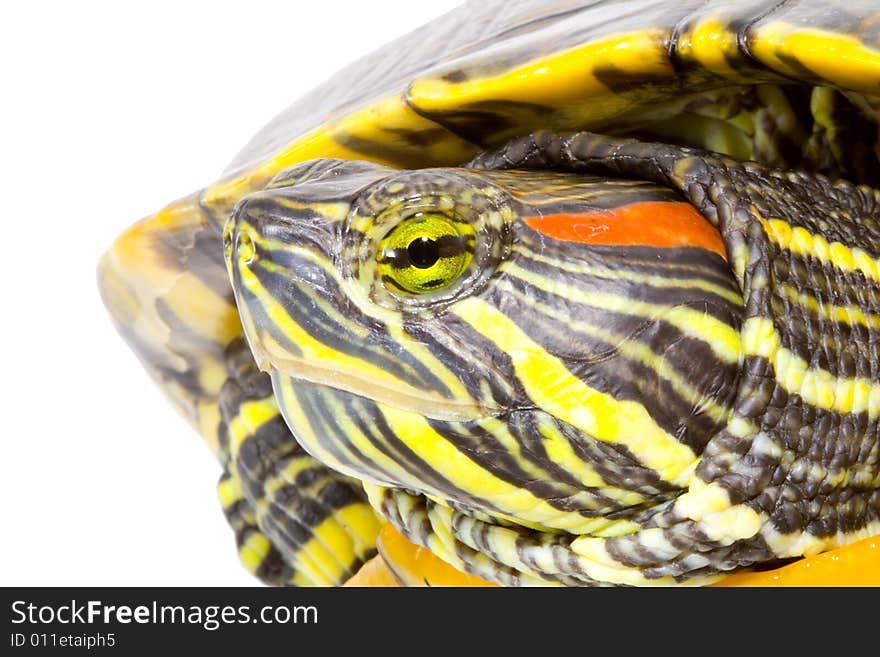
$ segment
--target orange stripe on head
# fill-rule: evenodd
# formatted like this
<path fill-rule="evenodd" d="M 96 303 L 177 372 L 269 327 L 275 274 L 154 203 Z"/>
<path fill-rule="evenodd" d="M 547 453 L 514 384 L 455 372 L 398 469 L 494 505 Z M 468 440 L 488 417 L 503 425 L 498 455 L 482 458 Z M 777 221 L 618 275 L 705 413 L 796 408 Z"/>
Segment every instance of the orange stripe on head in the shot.
<path fill-rule="evenodd" d="M 668 248 L 679 247 L 698 247 L 714 252 L 726 260 L 726 249 L 719 231 L 713 226 L 689 203 L 678 201 L 644 201 L 621 206 L 613 209 L 526 217 L 525 223 L 538 232 L 558 240 L 599 245 L 645 246 Z"/>

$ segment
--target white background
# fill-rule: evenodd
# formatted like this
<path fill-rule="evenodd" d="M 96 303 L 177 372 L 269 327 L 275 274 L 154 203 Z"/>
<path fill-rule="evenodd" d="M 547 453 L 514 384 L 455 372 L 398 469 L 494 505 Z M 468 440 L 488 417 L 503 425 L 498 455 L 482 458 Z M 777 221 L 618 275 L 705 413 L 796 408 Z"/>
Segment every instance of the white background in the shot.
<path fill-rule="evenodd" d="M 0 263 L 2 358 L 0 366 L 0 585 L 251 585 L 257 583 L 238 563 L 234 541 L 216 500 L 215 486 L 220 469 L 196 433 L 171 408 L 115 332 L 98 298 L 94 268 L 101 253 L 129 223 L 212 181 L 261 125 L 338 68 L 458 5 L 458 0 L 278 1 L 120 3 L 79 0 L 75 2 L 9 2 L 3 6 L 0 36 L 0 210 L 3 230 Z"/>

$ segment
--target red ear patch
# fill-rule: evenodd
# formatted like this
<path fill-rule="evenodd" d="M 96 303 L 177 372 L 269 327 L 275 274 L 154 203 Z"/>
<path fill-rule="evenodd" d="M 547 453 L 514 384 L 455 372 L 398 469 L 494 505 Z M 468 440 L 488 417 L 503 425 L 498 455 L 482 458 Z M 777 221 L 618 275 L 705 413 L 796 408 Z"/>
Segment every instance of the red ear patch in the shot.
<path fill-rule="evenodd" d="M 713 226 L 689 203 L 674 201 L 646 201 L 625 205 L 612 209 L 573 214 L 569 213 L 527 217 L 525 223 L 538 232 L 558 240 L 600 245 L 627 245 L 661 247 L 699 247 L 716 253 L 726 260 L 726 249 L 719 231 Z"/>

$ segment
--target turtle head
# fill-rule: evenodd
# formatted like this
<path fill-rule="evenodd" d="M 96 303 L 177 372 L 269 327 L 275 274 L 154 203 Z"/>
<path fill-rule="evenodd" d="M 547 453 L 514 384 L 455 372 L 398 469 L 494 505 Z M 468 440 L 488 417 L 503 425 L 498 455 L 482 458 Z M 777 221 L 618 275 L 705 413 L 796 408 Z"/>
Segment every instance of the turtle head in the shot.
<path fill-rule="evenodd" d="M 260 367 L 272 373 L 276 396 L 286 420 L 304 448 L 333 468 L 374 483 L 414 490 L 481 512 L 537 527 L 578 529 L 593 515 L 635 505 L 688 478 L 704 443 L 723 421 L 738 366 L 737 327 L 741 300 L 713 228 L 674 192 L 652 184 L 545 172 L 502 172 L 455 168 L 400 171 L 365 162 L 318 160 L 294 166 L 237 205 L 225 228 L 227 263 L 246 335 Z M 639 239 L 631 234 L 633 220 L 652 224 Z"/>
<path fill-rule="evenodd" d="M 227 260 L 247 336 L 258 363 L 267 370 L 312 383 L 343 390 L 431 418 L 469 420 L 499 411 L 498 401 L 482 392 L 494 365 L 461 335 L 443 329 L 442 314 L 481 288 L 509 250 L 510 226 L 515 214 L 507 195 L 499 188 L 466 173 L 438 170 L 403 172 L 364 162 L 320 160 L 302 164 L 279 174 L 265 190 L 249 196 L 238 205 L 225 228 Z"/>

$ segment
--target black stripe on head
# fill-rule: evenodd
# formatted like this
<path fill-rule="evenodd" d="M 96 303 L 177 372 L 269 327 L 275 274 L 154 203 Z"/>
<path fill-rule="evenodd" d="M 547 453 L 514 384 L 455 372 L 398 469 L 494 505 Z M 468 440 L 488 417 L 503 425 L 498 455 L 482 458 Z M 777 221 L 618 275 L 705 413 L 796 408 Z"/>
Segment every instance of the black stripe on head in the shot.
<path fill-rule="evenodd" d="M 585 285 L 590 283 L 591 278 L 605 278 L 613 280 L 628 272 L 648 276 L 655 276 L 668 280 L 671 288 L 677 279 L 684 283 L 697 280 L 703 281 L 735 293 L 741 292 L 726 261 L 717 254 L 698 247 L 680 247 L 660 248 L 649 246 L 607 245 L 590 245 L 552 239 L 526 226 L 519 233 L 520 248 L 515 256 L 518 265 L 522 259 L 529 265 L 547 276 L 554 272 L 564 271 L 566 278 Z M 577 270 L 588 269 L 589 273 Z"/>
<path fill-rule="evenodd" d="M 458 500 L 491 513 L 499 510 L 487 501 L 479 500 L 463 492 L 439 471 L 431 466 L 409 447 L 400 440 L 388 424 L 384 416 L 374 402 L 365 398 L 333 391 L 341 400 L 348 417 L 355 419 L 355 424 L 378 450 L 396 462 L 404 465 L 404 470 L 412 475 L 424 489 Z M 393 476 L 389 479 L 398 485 L 407 486 L 408 482 L 395 481 L 400 477 Z"/>
<path fill-rule="evenodd" d="M 624 447 L 600 442 L 565 423 L 554 418 L 557 428 L 568 440 L 577 454 L 598 471 L 610 486 L 629 489 L 634 481 L 638 492 L 651 496 L 674 489 L 661 482 L 653 471 L 647 470 Z M 511 394 L 507 392 L 505 406 L 513 411 L 498 417 L 505 421 L 519 443 L 525 446 L 540 438 L 540 433 L 534 423 L 537 416 L 552 417 L 537 409 L 514 374 L 513 366 L 509 356 L 465 322 L 452 322 L 451 316 L 446 323 L 446 328 L 461 343 L 474 345 L 485 360 L 494 364 L 494 368 L 510 377 L 508 383 L 516 384 Z M 601 385 L 612 393 L 627 389 L 626 381 L 648 375 L 630 370 L 631 364 L 624 365 L 620 371 L 629 378 L 621 380 L 612 364 L 605 364 L 603 358 L 597 361 L 611 371 L 601 370 L 590 383 Z M 697 429 L 694 448 L 699 449 L 715 426 L 709 419 L 694 414 L 694 406 L 678 401 L 685 426 Z M 558 335 L 571 338 L 571 330 L 559 330 Z M 582 343 L 593 338 L 578 335 L 577 342 Z M 603 349 L 606 354 L 613 349 L 609 344 Z M 538 459 L 539 464 L 550 469 L 552 464 L 542 464 Z M 632 398 L 644 401 L 633 392 Z M 652 398 L 647 404 L 660 403 Z M 676 393 L 668 391 L 670 397 Z"/>
<path fill-rule="evenodd" d="M 440 318 L 423 321 L 408 321 L 403 325 L 406 332 L 432 352 L 466 388 L 475 399 L 482 400 L 486 407 L 504 409 L 511 408 L 523 403 L 527 398 L 525 391 L 512 374 L 513 366 L 509 355 L 501 350 L 483 334 L 475 330 L 466 322 L 451 314 L 447 314 Z"/>
<path fill-rule="evenodd" d="M 625 446 L 596 440 L 569 424 L 549 414 L 537 413 L 533 411 L 517 411 L 511 415 L 510 427 L 519 435 L 534 435 L 537 430 L 532 423 L 538 418 L 543 416 L 555 425 L 557 430 L 569 444 L 576 455 L 596 471 L 608 486 L 636 492 L 648 498 L 664 497 L 670 493 L 679 491 L 673 485 L 661 480 L 655 471 L 645 468 Z M 612 512 L 609 516 L 617 517 L 619 512 Z"/>
<path fill-rule="evenodd" d="M 702 302 L 706 304 L 705 310 L 718 320 L 724 322 L 735 322 L 734 326 L 738 326 L 742 308 L 725 297 L 711 290 L 695 287 L 700 283 L 716 286 L 736 294 L 740 293 L 727 280 L 719 287 L 719 279 L 701 276 L 699 271 L 683 272 L 681 277 L 667 276 L 666 272 L 656 274 L 663 281 L 658 283 L 639 280 L 629 280 L 623 275 L 624 269 L 609 263 L 606 267 L 603 262 L 600 272 L 589 272 L 564 271 L 563 284 L 578 290 L 583 290 L 587 297 L 591 294 L 614 296 L 629 300 L 648 303 L 669 308 L 686 303 Z M 525 292 L 552 304 L 560 306 L 560 317 L 579 319 L 597 311 L 589 309 L 560 295 L 550 295 L 525 277 L 508 269 L 497 279 L 507 281 L 510 285 Z M 517 258 L 516 265 L 530 273 L 535 273 L 550 282 L 560 277 L 557 265 L 532 259 L 524 254 Z M 570 314 L 574 309 L 579 310 L 578 314 Z M 571 304 L 572 308 L 565 309 L 566 304 Z M 631 268 L 639 273 L 638 268 Z"/>
<path fill-rule="evenodd" d="M 272 254 L 272 260 L 285 274 L 259 267 L 259 261 L 250 268 L 261 284 L 294 319 L 301 328 L 317 341 L 333 350 L 364 361 L 385 371 L 415 387 L 435 391 L 442 395 L 451 395 L 449 389 L 429 368 L 389 334 L 384 325 L 372 318 L 346 317 L 344 321 L 366 325 L 368 329 L 365 338 L 351 332 L 346 324 L 332 317 L 316 303 L 314 297 L 325 300 L 329 306 L 354 315 L 358 313 L 334 280 L 322 267 L 293 252 L 283 251 Z M 301 351 L 264 310 L 260 300 L 245 289 L 247 304 L 256 325 L 270 335 L 294 355 L 299 355 Z M 304 290 L 304 281 L 310 281 L 311 295 Z M 294 277 L 286 272 L 297 272 Z"/>
<path fill-rule="evenodd" d="M 479 466 L 500 479 L 530 492 L 536 497 L 545 501 L 551 506 L 560 510 L 576 512 L 587 517 L 597 516 L 609 510 L 607 506 L 609 501 L 592 489 L 583 486 L 573 477 L 537 454 L 523 448 L 512 454 L 493 434 L 474 423 L 454 424 L 432 421 L 431 425 L 433 429 Z M 520 458 L 542 471 L 540 479 L 520 465 Z"/>

